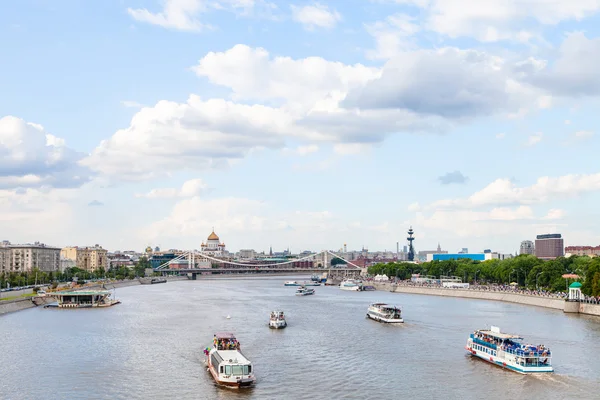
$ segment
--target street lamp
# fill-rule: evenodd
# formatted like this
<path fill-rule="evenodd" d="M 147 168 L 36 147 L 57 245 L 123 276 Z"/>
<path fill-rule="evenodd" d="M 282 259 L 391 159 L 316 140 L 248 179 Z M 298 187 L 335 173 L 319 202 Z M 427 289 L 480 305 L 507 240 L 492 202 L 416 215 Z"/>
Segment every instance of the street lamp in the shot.
<path fill-rule="evenodd" d="M 540 275 L 545 271 L 543 271 L 539 272 L 536 276 L 536 290 L 539 290 L 538 281 L 539 274 Z"/>
<path fill-rule="evenodd" d="M 475 280 L 474 278 L 475 284 L 477 284 L 477 273 L 481 272 L 479 271 L 481 270 L 477 270 L 475 273 Z"/>

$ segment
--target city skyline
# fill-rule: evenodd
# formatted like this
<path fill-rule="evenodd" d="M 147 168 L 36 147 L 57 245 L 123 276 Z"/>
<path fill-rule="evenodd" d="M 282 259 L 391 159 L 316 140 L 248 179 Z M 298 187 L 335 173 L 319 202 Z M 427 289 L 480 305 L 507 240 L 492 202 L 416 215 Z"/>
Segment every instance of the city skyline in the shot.
<path fill-rule="evenodd" d="M 54 247 L 101 244 L 105 249 L 199 248 L 213 227 L 230 249 L 341 249 L 396 250 L 396 241 L 404 247 L 407 228 L 415 228 L 415 251 L 435 250 L 438 243 L 451 252 L 463 248 L 515 254 L 523 240 L 534 240 L 537 234 L 562 233 L 565 246 L 600 245 L 597 204 L 600 199 L 600 171 L 595 164 L 600 80 L 595 68 L 600 62 L 600 5 L 578 0 L 562 5 L 549 1 L 513 0 L 513 7 L 489 7 L 483 14 L 468 2 L 459 12 L 446 1 L 270 1 L 132 0 L 90 3 L 86 7 L 24 0 L 4 7 L 0 17 L 0 40 L 7 63 L 0 65 L 0 204 L 0 238 L 16 243 L 42 242 Z"/>

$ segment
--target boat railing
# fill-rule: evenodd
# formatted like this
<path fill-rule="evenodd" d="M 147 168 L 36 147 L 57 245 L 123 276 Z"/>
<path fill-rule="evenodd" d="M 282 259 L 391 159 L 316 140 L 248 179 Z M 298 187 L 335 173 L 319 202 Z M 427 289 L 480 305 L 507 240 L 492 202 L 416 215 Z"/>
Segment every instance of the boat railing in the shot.
<path fill-rule="evenodd" d="M 477 344 L 485 346 L 494 350 L 497 350 L 497 345 L 492 343 L 489 343 L 483 340 L 476 338 L 473 337 L 473 342 Z"/>
<path fill-rule="evenodd" d="M 507 347 L 502 350 L 507 353 L 515 355 L 520 357 L 533 358 L 551 358 L 551 352 L 549 349 L 537 350 L 538 351 L 532 350 L 526 350 L 522 348 L 511 348 Z"/>

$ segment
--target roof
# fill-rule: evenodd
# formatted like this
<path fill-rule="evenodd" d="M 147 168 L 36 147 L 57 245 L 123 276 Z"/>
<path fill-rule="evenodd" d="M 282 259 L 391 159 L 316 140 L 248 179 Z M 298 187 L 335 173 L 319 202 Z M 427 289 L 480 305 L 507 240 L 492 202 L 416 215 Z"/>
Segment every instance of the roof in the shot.
<path fill-rule="evenodd" d="M 579 282 L 574 282 L 568 287 L 571 288 L 581 288 L 582 286 L 583 285 Z"/>
<path fill-rule="evenodd" d="M 216 350 L 223 360 L 223 362 L 236 364 L 250 364 L 251 362 L 240 352 L 236 350 Z"/>
<path fill-rule="evenodd" d="M 214 229 L 211 234 L 209 236 L 207 240 L 219 240 L 219 237 L 215 234 Z"/>
<path fill-rule="evenodd" d="M 218 332 L 214 335 L 219 339 L 235 339 L 235 335 L 233 333 L 227 332 Z"/>
<path fill-rule="evenodd" d="M 88 295 L 104 295 L 112 293 L 109 291 L 103 291 L 99 290 L 95 291 L 91 290 L 93 291 L 65 291 L 52 293 L 52 295 L 64 296 L 69 295 L 67 296 Z"/>
<path fill-rule="evenodd" d="M 518 335 L 509 334 L 497 332 L 494 332 L 490 330 L 479 330 L 478 332 L 482 333 L 483 334 L 501 339 L 522 339 L 522 337 Z"/>

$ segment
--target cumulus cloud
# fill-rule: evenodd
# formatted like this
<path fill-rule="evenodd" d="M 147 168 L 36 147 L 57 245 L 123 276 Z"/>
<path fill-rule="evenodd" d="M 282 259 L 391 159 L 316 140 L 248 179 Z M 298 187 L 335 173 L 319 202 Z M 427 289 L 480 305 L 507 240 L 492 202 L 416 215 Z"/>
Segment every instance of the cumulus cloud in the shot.
<path fill-rule="evenodd" d="M 314 145 L 310 145 L 298 146 L 298 147 L 294 149 L 286 148 L 282 149 L 283 154 L 296 154 L 301 156 L 305 156 L 316 152 L 319 150 L 319 146 L 312 144 Z"/>
<path fill-rule="evenodd" d="M 154 198 L 160 198 L 191 197 L 202 195 L 208 191 L 208 185 L 201 179 L 192 179 L 183 183 L 182 187 L 180 189 L 172 188 L 161 188 L 153 189 L 147 193 L 143 194 L 136 194 L 135 197 Z"/>
<path fill-rule="evenodd" d="M 454 172 L 449 172 L 439 177 L 438 176 L 438 180 L 441 184 L 445 185 L 452 184 L 463 184 L 467 182 L 468 181 L 468 177 L 464 176 L 460 171 L 452 171 Z"/>
<path fill-rule="evenodd" d="M 79 162 L 84 155 L 66 146 L 65 140 L 47 133 L 41 125 L 27 122 L 14 116 L 7 116 L 0 119 L 0 188 L 29 187 L 40 187 L 45 186 L 62 188 L 80 186 L 89 181 L 91 174 L 88 169 L 80 166 Z"/>
<path fill-rule="evenodd" d="M 132 179 L 147 178 L 163 174 L 170 170 L 193 169 L 206 169 L 227 165 L 229 161 L 243 157 L 252 149 L 263 148 L 283 148 L 284 134 L 293 135 L 290 116 L 280 110 L 260 105 L 242 105 L 220 99 L 202 100 L 199 96 L 191 95 L 186 103 L 182 104 L 163 100 L 152 107 L 144 108 L 134 115 L 129 127 L 118 131 L 110 138 L 101 142 L 99 146 L 82 163 L 99 172 L 109 175 L 116 175 L 122 179 Z"/>
<path fill-rule="evenodd" d="M 294 20 L 302 24 L 306 30 L 312 30 L 316 28 L 333 28 L 342 18 L 340 14 L 335 9 L 331 9 L 327 6 L 319 3 L 314 3 L 314 4 L 301 7 L 293 5 L 291 5 L 291 8 Z"/>
<path fill-rule="evenodd" d="M 600 74 L 598 74 L 598 65 L 600 65 L 600 38 L 588 39 L 583 32 L 570 33 L 561 44 L 558 53 L 558 58 L 553 62 L 551 67 L 536 70 L 526 75 L 525 79 L 532 83 L 553 93 L 564 96 L 595 96 L 600 94 Z M 600 2 L 594 2 L 599 6 Z"/>
<path fill-rule="evenodd" d="M 481 190 L 466 198 L 440 200 L 432 204 L 429 208 L 438 209 L 470 208 L 494 205 L 529 205 L 543 203 L 554 199 L 577 196 L 588 192 L 600 191 L 600 173 L 583 175 L 568 175 L 557 177 L 541 177 L 531 186 L 519 187 L 512 181 L 508 179 L 497 179 Z"/>
<path fill-rule="evenodd" d="M 554 25 L 562 21 L 575 20 L 580 20 L 600 10 L 600 3 L 593 0 L 575 0 L 568 2 L 553 0 L 487 0 L 484 5 L 480 0 L 392 0 L 397 3 L 412 4 L 423 9 L 422 13 L 423 23 L 429 30 L 454 38 L 462 36 L 473 37 L 484 42 L 492 42 L 508 39 L 523 42 L 537 36 L 534 24 L 533 31 L 531 22 L 535 21 L 539 26 L 548 25 Z"/>
<path fill-rule="evenodd" d="M 385 20 L 379 21 L 366 25 L 366 30 L 374 39 L 376 44 L 375 49 L 367 51 L 367 57 L 373 59 L 388 59 L 393 57 L 402 51 L 415 45 L 411 39 L 414 34 L 420 31 L 421 27 L 418 24 L 415 17 L 405 14 L 399 13 L 387 17 Z"/>
<path fill-rule="evenodd" d="M 363 87 L 350 91 L 342 104 L 347 107 L 354 107 L 362 109 L 404 109 L 418 114 L 433 115 L 449 118 L 471 117 L 494 113 L 510 105 L 512 96 L 508 73 L 503 68 L 503 60 L 474 50 L 461 50 L 453 48 L 446 48 L 437 50 L 421 50 L 401 53 L 385 64 L 380 78 L 371 81 Z"/>

